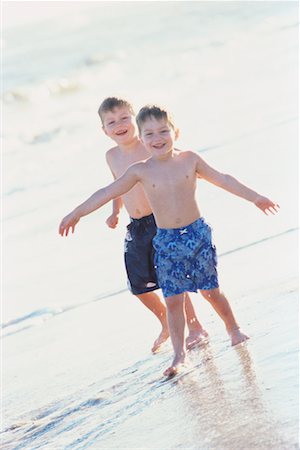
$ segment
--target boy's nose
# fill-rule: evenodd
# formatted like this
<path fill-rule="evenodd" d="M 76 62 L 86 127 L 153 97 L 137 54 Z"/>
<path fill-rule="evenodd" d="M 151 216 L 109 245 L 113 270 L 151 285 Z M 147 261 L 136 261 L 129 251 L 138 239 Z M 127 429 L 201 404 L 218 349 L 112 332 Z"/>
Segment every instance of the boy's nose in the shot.
<path fill-rule="evenodd" d="M 115 124 L 116 126 L 120 125 L 123 121 L 122 122 L 122 118 L 118 119 L 116 119 Z"/>
<path fill-rule="evenodd" d="M 152 140 L 158 141 L 162 138 L 161 137 L 159 133 L 157 133 L 153 132 L 152 138 L 154 139 Z"/>
<path fill-rule="evenodd" d="M 121 119 L 115 122 L 115 129 L 117 129 L 125 125 L 124 124 L 122 121 L 122 119 Z"/>

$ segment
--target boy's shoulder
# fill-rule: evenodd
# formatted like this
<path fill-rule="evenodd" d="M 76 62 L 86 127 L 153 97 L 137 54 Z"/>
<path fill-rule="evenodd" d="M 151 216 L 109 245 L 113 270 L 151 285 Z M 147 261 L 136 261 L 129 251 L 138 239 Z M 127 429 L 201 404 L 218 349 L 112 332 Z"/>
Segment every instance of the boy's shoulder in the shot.
<path fill-rule="evenodd" d="M 177 148 L 175 148 L 175 150 L 178 156 L 185 159 L 188 158 L 194 159 L 198 157 L 198 155 L 195 151 L 189 150 L 181 150 Z"/>
<path fill-rule="evenodd" d="M 117 157 L 120 153 L 120 148 L 117 146 L 115 146 L 106 151 L 106 159 L 108 162 L 112 160 Z"/>

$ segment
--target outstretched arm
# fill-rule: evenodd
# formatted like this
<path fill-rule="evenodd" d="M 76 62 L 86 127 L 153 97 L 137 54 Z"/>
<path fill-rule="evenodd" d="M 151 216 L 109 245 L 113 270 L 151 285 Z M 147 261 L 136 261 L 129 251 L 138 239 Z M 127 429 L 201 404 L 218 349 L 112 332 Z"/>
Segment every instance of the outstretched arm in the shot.
<path fill-rule="evenodd" d="M 221 173 L 210 166 L 198 155 L 196 155 L 198 159 L 197 160 L 197 168 L 196 166 L 197 175 L 202 178 L 217 186 L 222 188 L 233 194 L 243 198 L 253 203 L 266 214 L 270 212 L 273 214 L 277 213 L 279 205 L 275 203 L 251 189 L 246 186 L 230 175 Z"/>
<path fill-rule="evenodd" d="M 75 225 L 79 222 L 80 218 L 89 214 L 102 206 L 111 200 L 119 197 L 123 194 L 127 192 L 140 180 L 135 165 L 132 165 L 124 174 L 124 175 L 109 185 L 97 191 L 83 203 L 76 208 L 61 221 L 59 228 L 59 234 L 67 236 L 71 228 L 74 233 Z"/>

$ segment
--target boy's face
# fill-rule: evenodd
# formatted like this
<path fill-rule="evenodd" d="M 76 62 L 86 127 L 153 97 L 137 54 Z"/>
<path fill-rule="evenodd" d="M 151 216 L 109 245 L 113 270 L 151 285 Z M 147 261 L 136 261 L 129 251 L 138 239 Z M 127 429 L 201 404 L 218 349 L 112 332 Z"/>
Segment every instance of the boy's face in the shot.
<path fill-rule="evenodd" d="M 112 139 L 118 144 L 124 145 L 130 142 L 137 134 L 137 130 L 134 118 L 132 114 L 127 107 L 117 107 L 110 111 L 106 112 L 102 114 L 103 127 L 102 127 L 106 135 Z"/>
<path fill-rule="evenodd" d="M 141 132 L 140 136 L 143 143 L 148 151 L 155 157 L 160 158 L 170 152 L 174 147 L 174 143 L 177 138 L 177 131 L 174 130 L 172 126 L 168 124 L 167 120 L 163 119 L 158 120 L 153 117 L 146 120 L 141 126 Z"/>

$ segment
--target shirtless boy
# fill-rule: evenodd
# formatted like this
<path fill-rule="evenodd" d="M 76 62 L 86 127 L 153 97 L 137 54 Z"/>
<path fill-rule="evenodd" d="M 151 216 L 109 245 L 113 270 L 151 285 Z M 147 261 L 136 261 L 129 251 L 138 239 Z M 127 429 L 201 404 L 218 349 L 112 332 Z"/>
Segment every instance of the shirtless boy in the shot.
<path fill-rule="evenodd" d="M 130 166 L 124 174 L 111 184 L 97 191 L 62 220 L 59 229 L 59 234 L 67 236 L 70 229 L 74 230 L 80 218 L 99 208 L 111 200 L 125 194 L 138 183 L 142 184 L 155 218 L 158 227 L 154 241 L 156 270 L 159 284 L 162 289 L 166 301 L 169 330 L 174 351 L 174 358 L 170 366 L 165 370 L 164 376 L 174 376 L 185 361 L 184 334 L 185 323 L 184 306 L 185 292 L 198 291 L 208 300 L 223 321 L 234 346 L 249 338 L 241 332 L 227 299 L 220 289 L 218 281 L 216 251 L 212 243 L 211 230 L 201 215 L 195 196 L 197 178 L 202 178 L 252 203 L 265 213 L 277 213 L 278 205 L 244 185 L 230 175 L 221 173 L 210 166 L 196 153 L 189 151 L 178 151 L 174 147 L 178 132 L 168 112 L 156 106 L 147 106 L 141 109 L 136 119 L 142 141 L 151 156 L 143 161 Z"/>
<path fill-rule="evenodd" d="M 159 289 L 153 260 L 154 252 L 152 240 L 156 233 L 156 225 L 152 210 L 140 182 L 134 187 L 121 197 L 113 201 L 113 212 L 106 222 L 109 227 L 113 228 L 117 226 L 119 214 L 123 204 L 130 217 L 130 223 L 127 227 L 127 232 L 125 240 L 125 251 L 124 256 L 129 288 L 132 293 L 141 300 L 144 305 L 154 313 L 161 323 L 162 329 L 152 348 L 153 353 L 158 351 L 160 347 L 169 337 L 165 305 L 161 302 L 159 297 L 154 291 Z M 106 159 L 114 178 L 119 178 L 131 164 L 144 160 L 150 156 L 139 138 L 135 121 L 135 116 L 132 105 L 124 99 L 109 97 L 102 102 L 98 110 L 102 124 L 102 128 L 106 135 L 114 141 L 117 145 L 106 152 Z M 202 327 L 197 318 L 188 293 L 185 299 L 185 308 L 189 333 L 186 339 L 186 349 L 190 349 L 208 337 L 207 333 Z"/>

